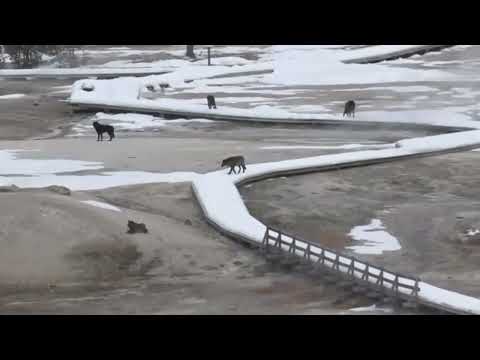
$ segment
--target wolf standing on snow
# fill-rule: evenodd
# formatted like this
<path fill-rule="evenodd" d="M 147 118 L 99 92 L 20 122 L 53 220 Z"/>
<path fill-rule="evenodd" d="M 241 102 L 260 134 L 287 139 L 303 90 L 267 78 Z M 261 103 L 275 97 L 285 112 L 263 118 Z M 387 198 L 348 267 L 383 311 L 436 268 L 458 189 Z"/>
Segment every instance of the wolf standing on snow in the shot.
<path fill-rule="evenodd" d="M 210 95 L 208 95 L 207 98 L 208 108 L 210 109 L 215 108 L 213 109 L 217 109 L 216 102 L 214 96 Z"/>

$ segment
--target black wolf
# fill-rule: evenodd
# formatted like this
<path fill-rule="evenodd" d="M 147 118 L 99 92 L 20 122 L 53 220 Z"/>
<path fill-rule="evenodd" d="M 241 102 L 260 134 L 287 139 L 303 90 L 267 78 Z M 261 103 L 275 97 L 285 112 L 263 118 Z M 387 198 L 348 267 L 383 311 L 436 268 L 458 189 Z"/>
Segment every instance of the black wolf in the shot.
<path fill-rule="evenodd" d="M 343 116 L 347 115 L 345 116 L 349 117 L 351 116 L 355 117 L 355 109 L 356 105 L 354 101 L 353 100 L 349 100 L 351 101 L 346 102 Z"/>
<path fill-rule="evenodd" d="M 129 219 L 127 226 L 128 226 L 128 230 L 127 232 L 128 234 L 143 233 L 148 233 L 148 231 L 145 224 L 143 223 L 136 223 L 130 220 Z"/>
<path fill-rule="evenodd" d="M 98 122 L 99 121 L 94 121 L 96 122 L 93 122 L 93 126 L 95 129 L 97 133 L 98 137 L 97 136 L 97 141 L 103 141 L 103 133 L 108 133 L 109 137 L 110 137 L 109 141 L 113 141 L 112 140 L 115 136 L 114 131 L 114 127 L 110 125 L 103 125 Z"/>
<path fill-rule="evenodd" d="M 216 104 L 215 97 L 211 95 L 208 95 L 207 98 L 208 106 L 210 110 L 213 107 L 215 109 L 217 108 Z"/>
<path fill-rule="evenodd" d="M 239 174 L 242 169 L 244 173 L 246 171 L 245 160 L 243 156 L 233 156 L 235 157 L 230 157 L 222 161 L 221 167 L 229 166 L 230 167 L 230 171 L 228 174 L 230 175 L 233 171 L 236 175 L 235 167 L 239 167 L 240 168 L 238 172 Z"/>

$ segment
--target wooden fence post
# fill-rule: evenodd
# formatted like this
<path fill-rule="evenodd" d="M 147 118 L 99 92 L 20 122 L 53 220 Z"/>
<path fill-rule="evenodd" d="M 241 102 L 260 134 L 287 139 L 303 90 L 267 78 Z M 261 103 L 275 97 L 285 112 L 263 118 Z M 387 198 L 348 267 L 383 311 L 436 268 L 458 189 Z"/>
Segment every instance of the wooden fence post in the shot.
<path fill-rule="evenodd" d="M 355 260 L 352 256 L 351 261 L 348 271 L 348 274 L 352 276 L 354 279 L 355 275 Z"/>
<path fill-rule="evenodd" d="M 393 285 L 393 289 L 396 293 L 398 296 L 399 288 L 399 278 L 398 274 L 396 274 L 395 279 Z"/>
<path fill-rule="evenodd" d="M 268 252 L 269 240 L 269 229 L 267 226 L 263 241 L 263 245 L 264 245 L 265 252 Z"/>
<path fill-rule="evenodd" d="M 278 236 L 276 242 L 276 246 L 281 249 L 281 234 L 279 230 L 278 232 Z"/>
<path fill-rule="evenodd" d="M 295 253 L 296 242 L 295 238 L 293 238 L 289 249 L 289 253 Z"/>
<path fill-rule="evenodd" d="M 418 285 L 419 281 L 418 277 L 417 279 L 415 279 L 414 289 L 413 290 L 412 295 L 415 295 L 413 296 L 418 297 L 419 286 Z"/>
<path fill-rule="evenodd" d="M 367 263 L 365 267 L 364 272 L 362 276 L 362 280 L 363 280 L 369 281 L 369 264 Z"/>
<path fill-rule="evenodd" d="M 306 249 L 305 248 L 304 258 L 308 258 L 306 259 L 310 260 L 310 254 L 311 250 L 310 247 L 311 247 L 310 243 L 308 243 Z"/>

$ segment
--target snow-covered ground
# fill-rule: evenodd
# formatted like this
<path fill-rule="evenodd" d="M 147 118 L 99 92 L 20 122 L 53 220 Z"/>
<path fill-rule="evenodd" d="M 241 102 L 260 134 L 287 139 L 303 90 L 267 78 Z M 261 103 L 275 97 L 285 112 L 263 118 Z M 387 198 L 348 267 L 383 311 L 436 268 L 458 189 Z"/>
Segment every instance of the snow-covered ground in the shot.
<path fill-rule="evenodd" d="M 195 63 L 190 63 L 169 74 L 142 78 L 122 78 L 111 80 L 91 80 L 79 81 L 74 85 L 70 99 L 74 103 L 101 104 L 135 110 L 139 109 L 180 112 L 190 112 L 201 118 L 213 113 L 207 108 L 205 98 L 207 94 L 215 94 L 219 107 L 214 113 L 220 116 L 232 116 L 283 121 L 302 120 L 344 120 L 340 109 L 345 100 L 321 102 L 324 96 L 334 93 L 355 93 L 358 98 L 369 96 L 369 101 L 359 100 L 355 121 L 433 124 L 433 125 L 478 128 L 475 114 L 480 110 L 475 101 L 478 92 L 465 88 L 458 87 L 446 92 L 441 92 L 433 85 L 417 85 L 411 83 L 426 81 L 432 84 L 453 80 L 458 80 L 458 76 L 445 71 L 391 67 L 387 63 L 363 65 L 345 64 L 341 60 L 356 51 L 370 51 L 374 48 L 386 48 L 376 46 L 355 50 L 345 50 L 344 46 L 302 46 L 274 46 L 264 51 L 265 56 L 258 61 L 232 67 L 219 65 L 210 67 Z M 463 106 L 447 106 L 423 109 L 425 102 L 443 94 L 473 101 Z M 92 84 L 96 89 L 90 92 L 82 91 L 80 85 L 84 83 Z M 319 88 L 316 95 L 309 89 L 311 85 L 318 86 L 333 85 L 337 87 Z M 274 73 L 233 76 L 237 74 L 270 70 Z M 169 83 L 171 87 L 162 94 L 159 89 L 159 83 Z M 147 85 L 152 85 L 157 94 L 150 94 L 145 89 Z M 391 100 L 386 108 L 382 109 L 382 101 Z M 311 103 L 314 98 L 316 103 L 302 104 L 301 99 Z M 404 93 L 411 96 L 405 100 L 397 101 L 405 97 Z M 210 78 L 213 76 L 226 76 L 221 78 Z M 292 104 L 294 100 L 299 104 Z"/>
<path fill-rule="evenodd" d="M 477 62 L 478 59 L 453 60 L 443 61 L 431 61 L 429 60 L 425 61 L 425 57 L 420 55 L 415 55 L 409 58 L 399 59 L 390 61 L 389 64 L 394 66 L 399 65 L 410 65 L 412 64 L 417 65 L 421 65 L 427 67 L 437 67 L 445 65 L 461 64 L 462 65 L 467 64 L 471 62 Z M 442 52 L 446 53 L 450 52 L 452 53 L 461 52 L 468 49 L 475 45 L 457 45 L 450 48 L 443 49 Z"/>
<path fill-rule="evenodd" d="M 274 72 L 264 77 L 264 81 L 274 84 L 294 86 L 303 85 L 327 85 L 372 84 L 402 82 L 441 81 L 445 81 L 453 79 L 452 75 L 446 72 L 435 70 L 417 70 L 405 68 L 397 68 L 393 69 L 383 64 L 370 64 L 366 66 L 358 64 L 346 64 L 342 62 L 345 58 L 345 51 L 326 49 L 322 47 L 310 46 L 301 47 L 279 46 L 273 46 Z M 367 48 L 362 51 L 371 50 Z"/>

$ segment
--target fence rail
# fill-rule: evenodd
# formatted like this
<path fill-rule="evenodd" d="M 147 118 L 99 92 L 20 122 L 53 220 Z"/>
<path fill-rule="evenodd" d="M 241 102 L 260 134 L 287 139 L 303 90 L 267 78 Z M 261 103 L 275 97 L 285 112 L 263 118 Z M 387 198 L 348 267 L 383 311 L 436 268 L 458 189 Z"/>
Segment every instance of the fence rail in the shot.
<path fill-rule="evenodd" d="M 344 255 L 334 250 L 303 240 L 270 227 L 267 227 L 262 243 L 262 247 L 267 252 L 274 249 L 291 254 L 299 255 L 305 259 L 353 280 L 362 283 L 367 286 L 388 294 L 401 297 L 407 297 L 414 300 L 418 299 L 419 287 L 419 278 L 389 271 L 381 267 L 376 266 L 351 256 Z"/>

